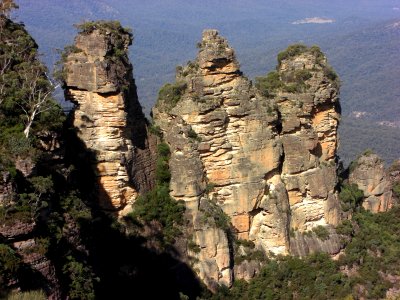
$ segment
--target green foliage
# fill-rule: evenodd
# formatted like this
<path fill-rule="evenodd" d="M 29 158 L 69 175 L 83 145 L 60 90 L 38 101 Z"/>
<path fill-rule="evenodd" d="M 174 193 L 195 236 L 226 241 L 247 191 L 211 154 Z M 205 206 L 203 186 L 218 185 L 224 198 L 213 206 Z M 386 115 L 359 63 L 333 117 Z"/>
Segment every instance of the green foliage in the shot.
<path fill-rule="evenodd" d="M 264 76 L 256 77 L 255 80 L 255 84 L 256 88 L 260 90 L 262 94 L 266 97 L 271 98 L 275 95 L 274 92 L 275 91 L 280 88 L 284 85 L 280 78 L 279 72 L 273 71 Z"/>
<path fill-rule="evenodd" d="M 312 230 L 316 235 L 318 238 L 324 241 L 328 239 L 329 239 L 329 232 L 327 228 L 323 226 L 319 225 L 319 226 L 313 228 Z"/>
<path fill-rule="evenodd" d="M 151 125 L 150 127 L 149 125 L 149 131 L 150 133 L 159 137 L 162 138 L 163 134 L 160 127 L 156 125 L 152 124 Z"/>
<path fill-rule="evenodd" d="M 364 194 L 362 190 L 359 189 L 357 185 L 353 183 L 354 184 L 344 184 L 341 188 L 341 190 L 339 194 L 339 198 L 341 202 L 342 208 L 345 211 L 354 211 L 360 208 L 364 198 Z"/>
<path fill-rule="evenodd" d="M 400 182 L 396 182 L 396 184 L 395 182 L 392 189 L 394 194 L 397 198 L 400 198 Z"/>
<path fill-rule="evenodd" d="M 169 168 L 169 159 L 170 153 L 169 146 L 165 143 L 159 143 L 161 144 L 157 145 L 158 156 L 156 164 L 156 180 L 157 184 L 162 185 L 170 182 L 171 174 Z"/>
<path fill-rule="evenodd" d="M 375 152 L 371 149 L 367 149 L 360 155 L 363 156 L 368 156 L 366 157 L 373 155 L 371 154 L 375 154 Z"/>
<path fill-rule="evenodd" d="M 251 240 L 238 239 L 234 241 L 237 246 L 242 246 L 250 249 L 254 249 L 255 247 L 255 246 L 254 242 L 250 241 Z"/>
<path fill-rule="evenodd" d="M 186 83 L 182 82 L 177 82 L 173 84 L 168 83 L 163 86 L 160 90 L 158 96 L 157 105 L 161 104 L 162 103 L 166 106 L 167 110 L 169 110 L 173 108 L 179 102 L 185 91 L 187 87 Z"/>
<path fill-rule="evenodd" d="M 198 142 L 201 142 L 201 139 L 195 131 L 191 128 L 188 131 L 188 138 L 192 140 L 194 140 Z"/>
<path fill-rule="evenodd" d="M 164 157 L 169 158 L 170 152 L 170 150 L 168 144 L 164 142 L 163 142 L 157 145 L 157 152 L 160 157 Z"/>
<path fill-rule="evenodd" d="M 36 217 L 41 209 L 47 206 L 54 192 L 53 187 L 53 181 L 51 177 L 35 176 L 27 180 L 20 178 L 21 191 L 17 194 L 13 195 L 12 201 L 8 203 L 4 203 L 1 207 L 0 212 L 0 223 L 6 225 L 11 225 L 19 221 L 24 223 L 33 221 Z"/>
<path fill-rule="evenodd" d="M 238 239 L 234 238 L 234 261 L 235 265 L 239 265 L 240 264 L 244 261 L 250 261 L 265 262 L 267 258 L 263 250 L 255 249 L 255 243 L 249 240 Z"/>
<path fill-rule="evenodd" d="M 294 57 L 307 51 L 308 47 L 302 44 L 293 44 L 295 45 L 290 45 L 287 49 L 279 53 L 277 57 L 279 66 L 282 62 L 282 61 L 292 57 Z"/>
<path fill-rule="evenodd" d="M 346 236 L 352 236 L 354 233 L 353 225 L 351 221 L 349 220 L 345 220 L 339 224 L 336 228 L 337 235 L 338 234 Z"/>
<path fill-rule="evenodd" d="M 302 259 L 290 256 L 284 257 L 278 256 L 273 260 L 269 260 L 258 275 L 249 282 L 241 281 L 235 281 L 231 289 L 222 288 L 210 299 L 331 299 L 381 299 L 385 297 L 387 290 L 394 285 L 385 279 L 390 275 L 399 276 L 398 266 L 400 261 L 400 208 L 395 208 L 388 212 L 375 214 L 365 211 L 354 213 L 352 221 L 346 220 L 337 227 L 337 232 L 350 237 L 344 253 L 338 261 L 333 261 L 328 254 L 316 253 Z M 350 272 L 349 277 L 341 271 L 345 268 L 356 272 Z M 235 261 L 240 263 L 244 259 L 239 257 Z"/>
<path fill-rule="evenodd" d="M 208 183 L 207 183 L 204 193 L 207 194 L 208 194 L 213 191 L 215 187 L 215 183 L 210 182 Z"/>
<path fill-rule="evenodd" d="M 72 256 L 68 256 L 68 263 L 65 264 L 63 268 L 63 272 L 68 276 L 70 281 L 69 286 L 69 292 L 68 296 L 72 299 L 84 299 L 86 300 L 95 299 L 94 287 L 94 283 L 92 279 L 93 275 L 89 267 L 85 266 L 83 263 L 76 261 Z"/>
<path fill-rule="evenodd" d="M 177 78 L 181 77 L 185 77 L 191 74 L 194 74 L 199 68 L 199 64 L 191 61 L 188 61 L 186 65 L 187 66 L 177 66 L 176 68 L 176 72 Z"/>
<path fill-rule="evenodd" d="M 195 253 L 200 253 L 201 249 L 201 247 L 192 240 L 191 239 L 189 240 L 187 245 L 189 250 Z"/>
<path fill-rule="evenodd" d="M 263 263 L 267 261 L 267 257 L 264 251 L 262 250 L 256 250 L 251 248 L 246 250 L 246 254 L 245 255 L 241 255 L 235 254 L 234 261 L 235 265 L 238 265 L 245 261 L 250 261 L 263 262 Z"/>
<path fill-rule="evenodd" d="M 253 279 L 248 283 L 244 281 L 236 281 L 231 290 L 224 289 L 215 294 L 211 299 L 271 299 L 342 299 L 351 293 L 350 282 L 348 278 L 340 272 L 339 266 L 335 262 L 331 260 L 327 254 L 321 254 L 317 253 L 303 259 L 295 257 L 277 257 L 276 260 L 267 261 L 267 263 L 258 276 Z"/>
<path fill-rule="evenodd" d="M 322 64 L 324 59 L 325 59 L 325 55 L 322 52 L 319 46 L 315 45 L 314 45 L 309 48 L 309 52 L 315 56 L 317 60 L 317 63 Z"/>
<path fill-rule="evenodd" d="M 92 219 L 92 215 L 90 210 L 86 204 L 84 203 L 79 195 L 76 191 L 72 191 L 65 196 L 61 197 L 60 204 L 62 209 L 70 215 L 74 220 L 79 221 L 86 220 L 90 220 Z"/>
<path fill-rule="evenodd" d="M 157 185 L 155 189 L 138 197 L 133 207 L 133 212 L 128 216 L 134 220 L 138 220 L 146 224 L 150 224 L 152 222 L 158 222 L 162 227 L 162 233 L 161 242 L 164 244 L 169 245 L 173 243 L 175 238 L 182 233 L 181 232 L 178 226 L 183 224 L 183 214 L 185 210 L 184 202 L 178 201 L 169 196 L 169 187 L 166 185 Z"/>
<path fill-rule="evenodd" d="M 228 215 L 223 211 L 221 207 L 217 205 L 214 201 L 208 200 L 203 200 L 201 206 L 200 205 L 200 210 L 203 214 L 202 219 L 203 222 L 212 226 L 216 225 L 215 226 L 227 232 L 230 228 L 230 219 Z"/>
<path fill-rule="evenodd" d="M 304 53 L 309 53 L 313 55 L 316 59 L 316 63 L 321 67 L 323 72 L 325 76 L 332 84 L 336 88 L 340 88 L 340 81 L 338 76 L 335 72 L 332 67 L 327 64 L 324 54 L 321 51 L 319 47 L 314 45 L 309 48 L 307 46 L 300 44 L 296 44 L 290 46 L 285 50 L 278 54 L 278 69 L 282 62 L 282 61 L 292 57 L 294 57 Z M 283 88 L 286 92 L 293 93 L 304 92 L 308 87 L 308 85 L 304 83 L 313 76 L 309 70 L 297 70 L 295 71 L 287 71 L 282 74 L 282 80 L 284 81 Z"/>
<path fill-rule="evenodd" d="M 353 217 L 354 224 L 353 227 L 354 235 L 351 241 L 347 246 L 345 250 L 345 256 L 341 257 L 341 263 L 350 267 L 354 267 L 358 270 L 354 280 L 355 284 L 359 284 L 366 288 L 362 296 L 371 299 L 384 298 L 386 290 L 392 286 L 392 285 L 382 277 L 381 273 L 388 274 L 398 274 L 398 266 L 400 262 L 400 240 L 397 238 L 400 234 L 400 212 L 399 208 L 395 208 L 388 212 L 375 214 L 368 212 L 357 213 Z"/>
<path fill-rule="evenodd" d="M 270 98 L 274 97 L 276 90 L 281 89 L 287 92 L 292 93 L 303 92 L 309 87 L 304 83 L 313 76 L 309 70 L 297 70 L 293 72 L 286 72 L 282 74 L 282 79 L 280 74 L 276 71 L 270 72 L 265 76 L 257 77 L 255 78 L 256 82 L 255 86 L 258 88 L 265 97 Z"/>
<path fill-rule="evenodd" d="M 61 109 L 51 97 L 53 87 L 46 77 L 46 69 L 38 58 L 37 45 L 26 31 L 23 25 L 11 21 L 0 15 L 1 31 L 0 42 L 0 150 L 4 158 L 13 161 L 19 156 L 35 159 L 38 151 L 35 149 L 39 143 L 35 135 L 44 130 L 60 130 L 64 118 Z"/>
<path fill-rule="evenodd" d="M 170 150 L 168 144 L 164 142 L 157 145 L 157 151 L 158 155 L 156 169 L 156 185 L 154 189 L 138 197 L 133 206 L 133 212 L 128 215 L 128 217 L 135 222 L 141 222 L 148 225 L 154 222 L 162 226 L 160 241 L 162 245 L 168 245 L 172 244 L 177 236 L 181 234 L 180 226 L 182 225 L 184 220 L 183 215 L 186 207 L 182 201 L 177 201 L 169 195 L 169 183 L 171 175 L 169 169 L 169 162 Z"/>
<path fill-rule="evenodd" d="M 0 285 L 5 283 L 8 280 L 15 276 L 17 272 L 21 265 L 21 259 L 17 256 L 16 252 L 7 245 L 3 244 L 0 244 Z"/>
<path fill-rule="evenodd" d="M 126 28 L 122 27 L 119 21 L 99 20 L 97 21 L 91 21 L 85 22 L 78 24 L 73 25 L 78 29 L 79 33 L 89 34 L 93 32 L 95 30 L 99 30 L 101 33 L 105 34 L 109 34 L 116 35 L 125 34 L 131 36 L 132 36 L 132 31 L 130 28 Z"/>

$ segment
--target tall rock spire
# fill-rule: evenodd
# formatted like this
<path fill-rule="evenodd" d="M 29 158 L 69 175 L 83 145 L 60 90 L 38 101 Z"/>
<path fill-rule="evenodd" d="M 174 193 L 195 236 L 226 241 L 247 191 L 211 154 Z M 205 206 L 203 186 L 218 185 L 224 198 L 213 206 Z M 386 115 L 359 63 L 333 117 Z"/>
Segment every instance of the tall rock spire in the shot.
<path fill-rule="evenodd" d="M 332 69 L 328 65 L 325 57 L 316 46 L 310 48 L 300 45 L 295 45 L 280 54 L 278 72 L 282 85 L 276 95 L 277 107 L 280 113 L 282 125 L 281 137 L 284 151 L 284 157 L 281 176 L 285 184 L 288 193 L 291 210 L 291 227 L 296 230 L 307 231 L 318 225 L 337 224 L 339 220 L 337 194 L 336 153 L 338 142 L 337 128 L 339 119 L 338 80 Z"/>
<path fill-rule="evenodd" d="M 97 197 L 100 205 L 103 209 L 120 211 L 125 208 L 129 209 L 137 196 L 140 189 L 147 190 L 152 186 L 152 171 L 151 154 L 148 146 L 146 121 L 137 98 L 136 88 L 132 75 L 132 66 L 129 61 L 127 53 L 128 47 L 132 42 L 132 35 L 117 22 L 88 22 L 79 27 L 80 31 L 75 40 L 75 44 L 67 50 L 64 62 L 65 83 L 67 99 L 76 104 L 76 108 L 74 112 L 73 124 L 77 129 L 77 134 L 88 150 L 93 153 L 93 159 L 91 163 L 97 179 Z M 147 167 L 142 163 L 148 159 Z M 139 175 L 142 169 L 144 175 Z"/>
<path fill-rule="evenodd" d="M 177 102 L 166 90 L 172 90 L 170 85 L 161 89 L 159 100 L 153 111 L 155 121 L 161 128 L 172 151 L 170 163 L 171 175 L 171 195 L 177 199 L 184 200 L 192 215 L 194 227 L 194 242 L 200 245 L 199 262 L 196 266 L 199 270 L 200 277 L 210 286 L 214 283 L 229 285 L 232 279 L 230 256 L 230 246 L 226 234 L 210 216 L 217 220 L 216 211 L 209 208 L 216 205 L 229 216 L 237 236 L 242 239 L 251 238 L 257 242 L 259 247 L 285 254 L 288 244 L 286 233 L 287 209 L 286 203 L 264 202 L 268 189 L 268 181 L 278 174 L 281 152 L 281 148 L 276 127 L 278 117 L 273 109 L 271 101 L 260 96 L 250 82 L 241 73 L 233 50 L 216 30 L 205 30 L 199 46 L 199 53 L 196 59 L 184 67 L 178 69 L 177 80 L 173 87 L 177 90 L 181 88 Z M 262 213 L 268 219 L 270 226 L 256 229 L 252 228 L 255 216 Z"/>
<path fill-rule="evenodd" d="M 257 78 L 256 88 L 241 72 L 234 51 L 216 30 L 205 30 L 203 35 L 197 58 L 186 66 L 177 68 L 176 83 L 166 85 L 160 90 L 159 99 L 153 111 L 155 121 L 161 128 L 172 151 L 170 163 L 171 175 L 171 195 L 177 199 L 185 201 L 193 220 L 193 240 L 201 248 L 196 266 L 202 279 L 211 287 L 215 284 L 230 284 L 233 273 L 232 262 L 227 259 L 235 246 L 218 225 L 217 207 L 228 216 L 236 239 L 254 242 L 255 248 L 265 253 L 304 255 L 313 251 L 335 252 L 340 250 L 340 242 L 336 235 L 326 242 L 304 241 L 302 232 L 309 231 L 320 225 L 329 227 L 339 222 L 340 210 L 336 188 L 337 181 L 336 166 L 337 131 L 339 118 L 338 81 L 323 55 L 317 47 L 308 48 L 300 45 L 280 54 L 278 70 L 263 78 Z M 252 270 L 246 268 L 236 268 L 235 278 L 248 278 Z M 214 216 L 214 222 L 210 221 L 210 216 Z"/>

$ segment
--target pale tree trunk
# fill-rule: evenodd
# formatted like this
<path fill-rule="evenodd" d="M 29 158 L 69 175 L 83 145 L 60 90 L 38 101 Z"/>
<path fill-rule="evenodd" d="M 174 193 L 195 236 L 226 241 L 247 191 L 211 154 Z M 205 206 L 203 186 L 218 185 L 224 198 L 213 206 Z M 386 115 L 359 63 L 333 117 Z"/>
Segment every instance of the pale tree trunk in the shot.
<path fill-rule="evenodd" d="M 30 130 L 32 123 L 32 121 L 29 121 L 25 129 L 24 130 L 24 134 L 27 139 L 29 136 Z"/>
<path fill-rule="evenodd" d="M 36 115 L 36 111 L 34 111 L 28 119 L 26 126 L 24 130 L 24 134 L 27 139 L 29 136 L 31 127 L 33 122 Z"/>

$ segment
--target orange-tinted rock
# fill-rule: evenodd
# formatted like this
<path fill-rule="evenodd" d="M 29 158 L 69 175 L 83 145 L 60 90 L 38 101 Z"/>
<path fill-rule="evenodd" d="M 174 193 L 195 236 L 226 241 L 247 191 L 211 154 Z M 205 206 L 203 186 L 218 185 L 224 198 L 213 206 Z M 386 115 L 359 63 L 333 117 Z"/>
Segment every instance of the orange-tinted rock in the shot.
<path fill-rule="evenodd" d="M 73 124 L 77 129 L 78 138 L 82 141 L 88 152 L 93 153 L 95 157 L 91 164 L 96 177 L 98 203 L 103 209 L 127 213 L 137 196 L 139 191 L 145 191 L 151 188 L 153 184 L 154 162 L 155 152 L 151 149 L 154 142 L 148 138 L 147 124 L 137 98 L 135 85 L 132 75 L 132 66 L 129 62 L 127 55 L 127 50 L 132 41 L 131 35 L 121 28 L 119 34 L 115 36 L 100 29 L 95 29 L 90 32 L 82 32 L 75 39 L 75 50 L 68 55 L 64 64 L 64 69 L 67 75 L 65 81 L 67 98 L 75 104 Z M 122 53 L 117 57 L 115 53 Z"/>
<path fill-rule="evenodd" d="M 384 168 L 383 162 L 376 154 L 370 153 L 366 153 L 358 158 L 352 165 L 349 176 L 349 183 L 353 183 L 357 184 L 358 188 L 364 192 L 364 196 L 363 207 L 375 213 L 380 212 L 385 212 L 393 206 L 395 201 L 392 194 L 392 183 Z"/>

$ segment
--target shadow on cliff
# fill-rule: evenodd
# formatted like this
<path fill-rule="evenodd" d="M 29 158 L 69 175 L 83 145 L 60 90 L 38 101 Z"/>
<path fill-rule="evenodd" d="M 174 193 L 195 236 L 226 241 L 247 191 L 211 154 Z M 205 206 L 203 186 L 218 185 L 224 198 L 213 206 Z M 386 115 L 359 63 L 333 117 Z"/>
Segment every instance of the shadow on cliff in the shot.
<path fill-rule="evenodd" d="M 133 148 L 131 160 L 127 164 L 127 171 L 131 181 L 136 191 L 140 193 L 148 192 L 155 187 L 155 173 L 157 137 L 148 133 L 149 124 L 150 125 L 143 112 L 137 94 L 137 89 L 134 78 L 130 78 L 129 90 L 125 91 L 125 110 L 127 114 L 127 126 L 124 133 L 124 138 L 128 140 L 132 143 Z"/>
<path fill-rule="evenodd" d="M 200 282 L 190 267 L 182 261 L 175 250 L 163 252 L 153 251 L 145 246 L 146 238 L 138 235 L 128 235 L 121 224 L 112 215 L 111 211 L 107 212 L 101 209 L 98 204 L 97 195 L 107 195 L 104 189 L 100 186 L 96 186 L 96 179 L 92 166 L 96 162 L 95 153 L 86 148 L 84 143 L 78 138 L 75 129 L 67 132 L 66 161 L 75 167 L 68 180 L 68 185 L 80 191 L 81 197 L 91 212 L 91 219 L 85 218 L 78 220 L 80 246 L 64 238 L 61 251 L 64 251 L 64 255 L 74 255 L 89 265 L 93 272 L 93 279 L 96 299 L 128 299 L 132 298 L 147 299 L 181 299 L 181 293 L 195 300 L 204 290 Z M 62 273 L 61 263 L 58 267 L 58 273 Z M 142 143 L 147 137 L 142 136 Z M 85 248 L 84 252 L 78 248 Z M 147 146 L 135 144 L 142 147 Z"/>

